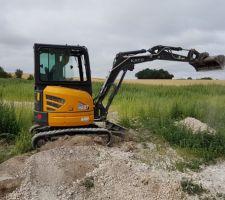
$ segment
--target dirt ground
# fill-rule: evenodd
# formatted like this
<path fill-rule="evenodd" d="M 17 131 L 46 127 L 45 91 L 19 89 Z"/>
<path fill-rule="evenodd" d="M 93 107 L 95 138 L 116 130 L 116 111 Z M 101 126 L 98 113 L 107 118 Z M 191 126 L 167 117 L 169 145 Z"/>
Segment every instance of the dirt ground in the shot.
<path fill-rule="evenodd" d="M 190 172 L 186 174 L 176 171 L 173 167 L 175 162 L 181 158 L 170 147 L 160 144 L 149 143 L 139 144 L 130 141 L 117 144 L 116 146 L 110 148 L 96 144 L 93 138 L 82 136 L 77 137 L 67 137 L 51 143 L 49 143 L 37 152 L 33 152 L 33 156 L 21 156 L 13 158 L 5 162 L 0 165 L 0 199 L 5 200 L 26 200 L 30 199 L 37 200 L 62 200 L 66 199 L 70 200 L 74 199 L 78 200 L 85 199 L 91 200 L 106 199 L 144 200 L 159 199 L 199 199 L 199 196 L 190 196 L 183 192 L 180 182 L 183 177 L 193 179 L 214 193 L 223 193 L 225 189 L 224 186 L 225 178 L 224 174 L 225 162 L 215 166 L 209 166 L 199 173 Z"/>
<path fill-rule="evenodd" d="M 179 179 L 176 179 L 175 174 L 166 172 L 162 169 L 155 169 L 142 162 L 134 152 L 140 147 L 131 142 L 127 142 L 120 146 L 111 148 L 93 144 L 90 138 L 79 137 L 79 143 L 77 138 L 68 138 L 54 142 L 43 147 L 40 152 L 36 153 L 30 157 L 21 159 L 21 157 L 11 159 L 2 166 L 7 171 L 11 171 L 5 173 L 5 180 L 19 180 L 17 184 L 12 188 L 13 192 L 9 190 L 5 192 L 5 196 L 2 195 L 2 199 L 40 199 L 44 200 L 57 199 L 181 199 L 184 195 L 180 188 Z"/>
<path fill-rule="evenodd" d="M 188 171 L 184 173 L 177 171 L 175 167 L 175 163 L 183 160 L 172 148 L 166 144 L 153 139 L 152 142 L 138 143 L 129 140 L 125 141 L 116 140 L 113 147 L 102 146 L 100 137 L 77 136 L 73 137 L 66 136 L 53 142 L 50 142 L 37 151 L 33 151 L 29 156 L 25 155 L 12 158 L 0 165 L 0 199 L 5 200 L 81 200 L 85 199 L 90 200 L 112 199 L 115 200 L 121 199 L 126 200 L 149 200 L 200 199 L 225 199 L 225 175 L 224 171 L 225 167 L 225 161 L 213 165 L 205 167 L 199 172 Z M 190 195 L 184 189 L 181 183 L 184 179 L 189 180 L 204 189 L 204 193 L 199 195 L 194 194 Z M 197 123 L 208 130 L 210 129 L 206 126 L 193 118 L 189 118 L 184 121 L 186 126 L 190 126 L 195 131 Z M 186 189 L 195 191 L 194 185 L 189 184 Z"/>

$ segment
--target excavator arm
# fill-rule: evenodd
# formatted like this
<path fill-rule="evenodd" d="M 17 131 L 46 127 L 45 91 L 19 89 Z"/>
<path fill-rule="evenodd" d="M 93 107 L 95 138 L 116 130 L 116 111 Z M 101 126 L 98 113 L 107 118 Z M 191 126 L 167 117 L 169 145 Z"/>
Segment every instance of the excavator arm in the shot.
<path fill-rule="evenodd" d="M 135 51 L 121 52 L 117 54 L 114 60 L 112 68 L 101 89 L 98 95 L 94 100 L 95 108 L 94 112 L 96 121 L 102 121 L 106 120 L 109 108 L 112 102 L 120 87 L 125 76 L 127 71 L 133 71 L 135 64 L 139 64 L 141 63 L 148 62 L 156 60 L 162 60 L 183 62 L 187 62 L 194 67 L 196 71 L 205 71 L 212 70 L 223 69 L 225 64 L 225 56 L 221 55 L 215 56 L 211 56 L 206 52 L 200 53 L 194 49 L 187 50 L 180 47 L 176 47 L 164 46 L 159 45 L 147 50 L 144 49 Z M 120 73 L 122 73 L 117 84 L 114 83 Z M 108 99 L 105 105 L 103 105 L 103 101 L 108 95 Z M 178 54 L 173 52 L 182 52 L 182 54 Z"/>

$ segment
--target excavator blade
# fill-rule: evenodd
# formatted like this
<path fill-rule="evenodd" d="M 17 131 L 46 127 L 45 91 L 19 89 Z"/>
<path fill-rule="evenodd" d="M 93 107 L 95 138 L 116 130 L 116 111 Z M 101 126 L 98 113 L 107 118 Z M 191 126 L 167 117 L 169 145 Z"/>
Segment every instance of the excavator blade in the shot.
<path fill-rule="evenodd" d="M 219 55 L 217 56 L 207 56 L 203 58 L 201 58 L 194 62 L 190 62 L 190 63 L 196 70 L 197 71 L 201 71 L 218 70 L 223 70 L 225 66 L 225 56 L 223 55 Z"/>

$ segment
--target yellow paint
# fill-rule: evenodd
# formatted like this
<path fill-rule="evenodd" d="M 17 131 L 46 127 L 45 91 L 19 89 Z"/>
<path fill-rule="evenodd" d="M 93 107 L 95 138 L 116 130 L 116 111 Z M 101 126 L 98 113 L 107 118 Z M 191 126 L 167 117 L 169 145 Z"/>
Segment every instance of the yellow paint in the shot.
<path fill-rule="evenodd" d="M 59 113 L 51 112 L 48 114 L 48 118 L 49 126 L 57 127 L 58 126 L 83 126 L 91 124 L 93 124 L 94 118 L 93 112 L 88 112 L 70 113 Z"/>
<path fill-rule="evenodd" d="M 92 97 L 87 92 L 75 89 L 67 88 L 59 86 L 48 86 L 44 89 L 43 94 L 43 111 L 49 113 L 48 116 L 48 125 L 51 126 L 82 126 L 86 125 L 93 124 L 94 120 L 94 106 Z M 46 95 L 47 95 L 60 98 L 64 100 L 66 102 L 62 103 L 58 102 L 54 100 L 48 100 L 46 99 Z M 87 110 L 83 111 L 79 110 L 78 107 L 78 103 L 82 103 L 83 104 L 88 105 Z M 51 105 L 48 105 L 47 102 L 50 102 Z M 48 110 L 48 109 L 48 108 L 52 110 Z"/>
<path fill-rule="evenodd" d="M 36 96 L 37 101 L 40 101 L 40 93 L 38 92 L 37 91 Z"/>

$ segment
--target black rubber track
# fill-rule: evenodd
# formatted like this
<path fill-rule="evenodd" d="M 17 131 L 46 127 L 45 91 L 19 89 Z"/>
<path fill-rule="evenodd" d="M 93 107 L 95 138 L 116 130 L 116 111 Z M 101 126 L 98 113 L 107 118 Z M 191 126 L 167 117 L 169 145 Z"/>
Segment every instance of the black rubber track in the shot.
<path fill-rule="evenodd" d="M 110 146 L 112 142 L 112 132 L 104 128 L 69 128 L 67 129 L 62 129 L 46 131 L 40 132 L 36 134 L 32 137 L 32 146 L 34 149 L 38 147 L 37 146 L 39 140 L 43 140 L 47 141 L 55 137 L 61 137 L 67 135 L 76 135 L 81 134 L 85 135 L 86 134 L 103 135 L 107 135 L 108 137 L 107 144 L 105 145 Z"/>

